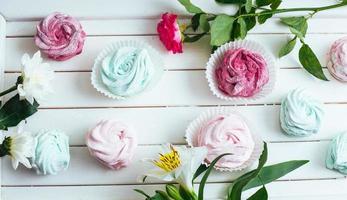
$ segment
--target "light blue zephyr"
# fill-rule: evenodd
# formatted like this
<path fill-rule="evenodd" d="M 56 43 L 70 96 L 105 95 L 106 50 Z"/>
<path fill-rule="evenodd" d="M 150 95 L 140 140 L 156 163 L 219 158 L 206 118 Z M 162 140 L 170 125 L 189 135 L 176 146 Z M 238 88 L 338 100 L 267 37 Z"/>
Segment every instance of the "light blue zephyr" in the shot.
<path fill-rule="evenodd" d="M 318 133 L 321 126 L 322 119 L 324 115 L 323 106 L 320 102 L 305 93 L 303 89 L 295 89 L 287 95 L 288 96 L 284 99 L 282 101 L 280 112 L 280 123 L 282 128 L 286 134 L 293 136 L 307 136 Z"/>
<path fill-rule="evenodd" d="M 43 130 L 35 135 L 35 145 L 34 154 L 31 160 L 31 164 L 38 174 L 47 175 L 51 174 L 54 175 L 61 171 L 68 169 L 70 159 L 69 146 L 68 136 L 64 132 L 56 130 Z"/>
<path fill-rule="evenodd" d="M 137 48 L 133 47 L 124 47 L 119 49 L 113 53 L 105 57 L 102 62 L 101 71 L 101 78 L 103 83 L 107 88 L 110 92 L 116 95 L 125 97 L 137 94 L 141 92 L 148 86 L 152 79 L 154 75 L 155 71 L 154 65 L 146 49 Z"/>
<path fill-rule="evenodd" d="M 326 159 L 326 167 L 329 169 L 333 169 L 347 175 L 347 132 L 344 132 L 333 139 L 328 148 Z"/>

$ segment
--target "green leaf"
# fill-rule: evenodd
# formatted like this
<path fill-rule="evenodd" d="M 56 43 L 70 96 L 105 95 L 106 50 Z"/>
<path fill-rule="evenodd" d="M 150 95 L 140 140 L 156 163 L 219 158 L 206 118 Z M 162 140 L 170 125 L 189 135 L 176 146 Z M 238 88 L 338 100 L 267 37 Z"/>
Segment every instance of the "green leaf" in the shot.
<path fill-rule="evenodd" d="M 141 194 L 147 198 L 149 198 L 151 197 L 142 190 L 138 189 L 135 189 L 133 190 Z"/>
<path fill-rule="evenodd" d="M 280 19 L 282 23 L 288 26 L 289 26 L 291 32 L 295 35 L 301 39 L 303 39 L 306 35 L 308 27 L 307 20 L 305 17 L 301 16 L 302 17 L 288 17 L 282 18 Z"/>
<path fill-rule="evenodd" d="M 246 13 L 250 13 L 252 9 L 253 3 L 252 5 L 253 1 L 252 3 L 253 0 L 246 0 L 245 7 L 245 9 Z"/>
<path fill-rule="evenodd" d="M 219 46 L 229 41 L 231 37 L 230 37 L 233 25 L 234 20 L 236 20 L 234 18 L 224 14 L 220 15 L 219 14 L 213 22 L 212 21 L 211 32 L 211 45 L 214 46 Z"/>
<path fill-rule="evenodd" d="M 179 191 L 176 186 L 175 186 L 171 184 L 167 184 L 166 187 L 166 191 L 167 193 L 172 199 L 177 200 L 182 200 L 181 195 L 180 197 Z"/>
<path fill-rule="evenodd" d="M 200 33 L 202 34 L 198 34 L 193 36 L 189 36 L 185 35 L 183 41 L 183 42 L 190 43 L 198 41 L 200 39 L 205 35 L 207 34 L 205 33 Z"/>
<path fill-rule="evenodd" d="M 166 192 L 159 190 L 154 191 L 157 192 L 155 193 L 160 195 L 157 195 L 161 197 L 159 198 L 162 200 L 170 200 L 170 198 L 167 193 L 164 193 Z"/>
<path fill-rule="evenodd" d="M 281 48 L 279 52 L 279 55 L 278 55 L 280 58 L 290 53 L 294 48 L 296 44 L 296 37 L 294 37 L 294 38 L 286 43 L 286 45 Z"/>
<path fill-rule="evenodd" d="M 273 0 L 256 0 L 256 3 L 258 7 L 270 5 L 271 4 Z"/>
<path fill-rule="evenodd" d="M 228 195 L 228 200 L 241 200 L 241 194 L 243 190 L 243 189 L 248 183 L 249 182 L 257 176 L 261 169 L 263 167 L 267 160 L 268 153 L 267 149 L 267 145 L 264 141 L 264 149 L 259 159 L 258 166 L 256 169 L 249 172 L 248 172 L 235 180 L 230 190 L 231 190 Z"/>
<path fill-rule="evenodd" d="M 193 181 L 204 172 L 209 168 L 204 164 L 201 164 L 197 170 L 194 174 L 193 178 L 192 182 Z"/>
<path fill-rule="evenodd" d="M 245 0 L 214 0 L 218 3 L 229 4 L 239 4 L 244 3 L 247 1 Z"/>
<path fill-rule="evenodd" d="M 270 7 L 272 10 L 276 10 L 280 5 L 282 2 L 282 0 L 273 0 L 272 5 L 271 3 Z"/>
<path fill-rule="evenodd" d="M 185 8 L 189 13 L 195 13 L 193 14 L 200 13 L 204 13 L 201 9 L 193 4 L 192 4 L 190 0 L 178 0 Z"/>
<path fill-rule="evenodd" d="M 272 14 L 263 14 L 258 16 L 258 20 L 259 24 L 264 24 L 267 20 L 268 19 L 272 17 L 274 15 Z M 261 12 L 259 13 L 266 13 L 270 12 L 266 10 Z"/>
<path fill-rule="evenodd" d="M 303 44 L 299 51 L 299 58 L 300 62 L 305 69 L 311 74 L 317 78 L 323 80 L 328 81 L 328 80 L 324 74 L 322 68 L 322 67 L 318 59 L 312 50 L 307 44 Z"/>
<path fill-rule="evenodd" d="M 192 17 L 191 22 L 192 28 L 195 32 L 196 31 L 200 28 L 202 31 L 207 32 L 209 31 L 210 27 L 209 23 L 207 19 L 207 15 L 202 13 L 197 13 L 199 14 L 196 14 Z"/>
<path fill-rule="evenodd" d="M 185 200 L 194 200 L 194 196 L 193 198 L 190 193 L 183 187 L 180 185 L 179 188 L 179 193 L 181 197 Z"/>
<path fill-rule="evenodd" d="M 244 39 L 246 37 L 247 33 L 247 26 L 245 20 L 243 18 L 239 18 L 237 21 L 240 27 L 240 33 L 239 35 L 241 39 Z"/>
<path fill-rule="evenodd" d="M 268 194 L 266 189 L 264 185 L 263 187 L 262 187 L 250 197 L 246 200 L 267 200 L 268 198 Z"/>
<path fill-rule="evenodd" d="M 259 173 L 257 177 L 256 177 L 249 182 L 248 183 L 243 189 L 244 190 L 250 189 L 256 187 L 266 184 L 278 179 L 283 176 L 304 165 L 310 161 L 306 160 L 291 160 L 293 161 L 289 161 L 272 165 L 263 167 Z M 258 177 L 259 176 L 262 177 L 260 181 Z"/>
<path fill-rule="evenodd" d="M 0 130 L 7 130 L 8 127 L 12 127 L 17 125 L 23 120 L 24 120 L 33 114 L 37 112 L 37 109 L 39 105 L 36 101 L 32 104 L 31 104 L 26 100 L 20 100 L 19 95 L 17 94 L 7 101 L 0 110 Z"/>
<path fill-rule="evenodd" d="M 215 158 L 210 164 L 204 175 L 201 180 L 199 187 L 198 196 L 198 200 L 204 200 L 203 195 L 204 197 L 204 188 L 207 180 L 216 163 L 223 157 L 229 155 L 233 155 L 230 153 L 226 153 L 224 154 L 223 154 Z"/>

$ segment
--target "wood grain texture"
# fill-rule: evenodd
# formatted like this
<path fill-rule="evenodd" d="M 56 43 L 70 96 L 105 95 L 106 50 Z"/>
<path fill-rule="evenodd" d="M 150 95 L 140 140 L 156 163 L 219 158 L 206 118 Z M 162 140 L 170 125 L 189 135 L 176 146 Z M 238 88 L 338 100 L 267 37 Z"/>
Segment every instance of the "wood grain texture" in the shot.
<path fill-rule="evenodd" d="M 108 170 L 100 165 L 96 160 L 90 157 L 86 147 L 71 147 L 71 162 L 67 171 L 59 174 L 58 176 L 38 176 L 34 171 L 23 168 L 17 169 L 15 174 L 11 166 L 9 159 L 4 159 L 2 165 L 3 170 L 2 185 L 44 185 L 70 185 L 117 184 L 135 184 L 139 183 L 139 177 L 144 174 L 151 165 L 142 160 L 146 158 L 155 158 L 161 150 L 160 145 L 146 145 L 138 147 L 132 164 L 128 167 L 119 171 Z M 310 162 L 301 168 L 283 177 L 282 180 L 296 180 L 319 179 L 328 179 L 343 178 L 344 176 L 334 171 L 325 169 L 325 156 L 327 147 L 329 142 L 321 141 L 323 142 L 302 142 L 280 143 L 272 143 L 268 144 L 269 152 L 269 156 L 268 165 L 295 159 L 296 160 L 310 160 Z M 214 171 L 209 178 L 208 182 L 230 182 L 246 171 L 231 173 Z M 146 182 L 159 183 L 163 183 L 160 180 L 148 178 Z"/>
<path fill-rule="evenodd" d="M 164 12 L 173 12 L 182 15 L 187 15 L 187 13 L 181 5 L 176 1 L 148 0 L 137 1 L 135 5 L 133 1 L 109 0 L 104 0 L 102 4 L 97 0 L 76 0 L 73 4 L 68 0 L 62 0 L 58 2 L 50 2 L 43 0 L 36 0 L 34 4 L 40 7 L 33 6 L 31 2 L 18 0 L 2 0 L 1 3 L 0 12 L 9 20 L 24 20 L 41 18 L 53 12 L 58 11 L 68 13 L 81 19 L 91 19 L 100 18 L 104 19 L 113 18 L 121 19 L 130 18 L 134 19 L 151 18 L 156 18 Z M 233 13 L 237 10 L 235 6 L 223 6 L 211 1 L 199 0 L 193 0 L 192 2 L 202 8 L 205 12 L 222 13 Z M 299 7 L 312 7 L 332 5 L 338 3 L 334 0 L 326 0 L 322 1 L 312 0 L 301 0 L 300 2 L 289 0 L 285 0 L 281 6 L 286 8 Z M 347 8 L 340 8 L 319 13 L 318 12 L 318 17 L 347 17 Z M 295 14 L 300 15 L 304 14 L 307 12 L 298 12 Z M 288 15 L 279 15 L 283 17 Z M 84 9 L 80 9 L 82 5 Z M 44 9 L 38 9 L 39 7 Z"/>
<path fill-rule="evenodd" d="M 184 53 L 174 55 L 167 52 L 159 40 L 157 36 L 95 36 L 91 37 L 87 37 L 83 52 L 79 55 L 65 62 L 57 62 L 45 59 L 50 62 L 53 68 L 58 71 L 67 71 L 90 70 L 94 64 L 94 60 L 97 56 L 99 52 L 109 44 L 115 42 L 125 40 L 140 40 L 146 42 L 157 50 L 161 56 L 164 62 L 164 68 L 171 70 L 198 69 L 204 69 L 210 56 L 209 38 L 207 36 L 197 43 L 189 44 L 184 44 Z M 280 68 L 296 68 L 300 67 L 298 59 L 298 52 L 300 45 L 298 44 L 292 53 L 289 55 L 280 59 L 277 58 L 279 49 L 292 37 L 287 34 L 254 34 L 248 36 L 247 39 L 256 41 L 264 46 L 276 59 L 276 66 Z M 20 59 L 23 54 L 26 53 L 33 55 L 39 49 L 35 46 L 33 37 L 25 38 L 19 38 L 7 38 L 6 55 L 7 59 L 6 62 L 6 71 L 19 71 L 21 66 Z M 306 42 L 311 45 L 324 67 L 326 64 L 326 55 L 332 43 L 339 38 L 347 35 L 347 34 L 309 34 L 306 39 Z"/>
<path fill-rule="evenodd" d="M 34 171 L 27 170 L 22 167 L 16 171 L 12 169 L 8 159 L 3 159 L 0 168 L 2 185 L 0 199 L 9 200 L 25 199 L 30 200 L 62 199 L 67 200 L 119 200 L 142 199 L 133 189 L 137 187 L 149 192 L 164 186 L 161 181 L 150 179 L 148 183 L 142 184 L 137 181 L 137 177 L 146 170 L 142 158 L 157 156 L 159 144 L 170 142 L 177 144 L 185 144 L 184 136 L 187 125 L 202 112 L 224 104 L 247 118 L 253 130 L 269 143 L 269 164 L 295 159 L 308 159 L 312 161 L 304 167 L 267 186 L 271 200 L 341 200 L 347 198 L 347 179 L 343 175 L 325 168 L 325 155 L 328 144 L 335 135 L 347 129 L 347 125 L 344 121 L 347 113 L 347 86 L 334 80 L 323 82 L 315 79 L 303 70 L 297 60 L 298 45 L 291 55 L 278 60 L 276 65 L 279 69 L 277 87 L 268 97 L 250 102 L 230 102 L 218 100 L 209 90 L 204 74 L 205 65 L 210 55 L 208 36 L 195 44 L 185 44 L 183 54 L 172 55 L 167 52 L 158 39 L 156 27 L 160 14 L 167 11 L 179 13 L 183 22 L 188 14 L 177 1 L 149 0 L 142 0 L 135 3 L 131 1 L 105 0 L 101 3 L 95 0 L 55 1 L 36 0 L 35 4 L 40 6 L 32 6 L 32 2 L 17 0 L 0 0 L 0 12 L 7 18 L 6 31 L 0 22 L 0 67 L 6 65 L 4 78 L 6 87 L 13 84 L 21 68 L 20 58 L 25 53 L 33 54 L 38 50 L 33 41 L 35 27 L 39 20 L 53 11 L 65 12 L 79 18 L 88 36 L 83 53 L 65 62 L 57 62 L 46 59 L 57 72 L 54 87 L 56 91 L 41 107 L 38 113 L 28 119 L 25 129 L 35 132 L 41 129 L 61 129 L 69 135 L 71 148 L 71 165 L 67 171 L 56 176 L 37 176 Z M 107 44 L 121 40 L 140 40 L 146 42 L 158 50 L 163 59 L 166 71 L 162 79 L 154 89 L 141 95 L 122 101 L 111 100 L 96 92 L 90 83 L 90 71 L 95 57 Z M 138 130 L 139 146 L 132 165 L 120 171 L 107 170 L 90 157 L 84 141 L 85 132 L 100 120 L 109 118 L 119 119 L 132 125 Z M 279 110 L 281 101 L 288 92 L 297 87 L 304 87 L 324 103 L 325 117 L 319 134 L 303 138 L 294 138 L 284 135 L 279 124 Z M 326 54 L 333 41 L 347 35 L 347 7 L 321 13 L 309 20 L 309 28 L 306 42 L 312 46 L 324 67 L 326 63 Z M 291 37 L 288 29 L 280 24 L 278 18 L 270 19 L 267 23 L 252 30 L 247 38 L 259 42 L 275 56 L 280 47 Z M 241 174 L 213 172 L 206 189 L 206 199 L 223 198 L 227 187 L 232 180 Z M 336 0 L 304 0 L 300 1 L 284 0 L 282 7 L 304 7 L 336 4 Z M 191 0 L 207 11 L 230 13 L 236 11 L 233 6 L 219 6 L 212 1 L 198 0 Z M 249 196 L 253 191 L 246 192 L 245 196 Z M 332 79 L 325 68 L 325 74 Z"/>

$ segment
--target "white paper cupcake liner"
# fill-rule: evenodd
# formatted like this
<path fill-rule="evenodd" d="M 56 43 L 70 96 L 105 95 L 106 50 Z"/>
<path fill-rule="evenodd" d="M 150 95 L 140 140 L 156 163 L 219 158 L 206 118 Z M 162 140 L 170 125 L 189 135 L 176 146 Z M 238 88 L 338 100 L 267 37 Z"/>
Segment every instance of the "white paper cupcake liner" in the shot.
<path fill-rule="evenodd" d="M 100 74 L 100 69 L 103 59 L 111 53 L 113 53 L 120 48 L 125 47 L 129 47 L 142 48 L 147 50 L 152 61 L 154 65 L 156 74 L 155 74 L 147 87 L 142 91 L 137 94 L 139 94 L 149 90 L 154 87 L 160 79 L 163 73 L 163 67 L 164 65 L 161 56 L 153 47 L 146 43 L 141 41 L 133 40 L 126 40 L 124 41 L 120 41 L 113 43 L 109 45 L 100 52 L 95 60 L 92 70 L 91 77 L 91 82 L 93 86 L 97 91 L 101 93 L 107 97 L 114 99 L 121 100 L 129 98 L 131 96 L 124 96 L 116 95 L 109 91 L 105 85 L 102 82 Z"/>
<path fill-rule="evenodd" d="M 223 45 L 218 48 L 210 57 L 206 67 L 206 77 L 208 81 L 209 86 L 214 95 L 221 99 L 229 101 L 245 101 L 243 102 L 251 101 L 257 99 L 262 98 L 270 94 L 275 87 L 276 80 L 277 70 L 275 66 L 275 61 L 272 55 L 264 48 L 256 42 L 248 40 L 237 40 L 239 41 L 230 42 Z M 249 97 L 233 97 L 229 96 L 224 93 L 218 88 L 218 84 L 216 79 L 215 72 L 216 68 L 220 65 L 226 52 L 231 49 L 236 49 L 241 48 L 257 53 L 263 57 L 267 64 L 269 75 L 269 81 L 262 87 L 260 91 L 253 96 Z"/>
<path fill-rule="evenodd" d="M 232 172 L 235 171 L 239 171 L 249 167 L 258 160 L 263 150 L 263 141 L 260 136 L 260 135 L 254 132 L 255 129 L 250 125 L 249 121 L 237 112 L 232 110 L 232 109 L 224 107 L 218 107 L 210 109 L 200 114 L 196 119 L 191 122 L 186 130 L 186 133 L 185 138 L 187 142 L 190 147 L 196 147 L 197 145 L 193 143 L 193 138 L 198 134 L 202 126 L 208 122 L 211 118 L 217 115 L 220 115 L 235 114 L 239 116 L 245 121 L 249 128 L 253 139 L 255 144 L 254 147 L 253 151 L 249 159 L 241 165 L 237 167 L 233 168 L 229 168 L 219 167 L 215 166 L 214 168 L 220 171 L 228 171 Z M 204 164 L 208 166 L 209 164 L 210 163 L 204 162 Z"/>

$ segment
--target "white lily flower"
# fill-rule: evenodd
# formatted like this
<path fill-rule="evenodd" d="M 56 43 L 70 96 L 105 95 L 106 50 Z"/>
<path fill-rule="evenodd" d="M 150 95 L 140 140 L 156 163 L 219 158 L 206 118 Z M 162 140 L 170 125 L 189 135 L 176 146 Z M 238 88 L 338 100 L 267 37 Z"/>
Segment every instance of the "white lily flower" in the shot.
<path fill-rule="evenodd" d="M 33 156 L 34 150 L 34 139 L 31 133 L 29 132 L 23 131 L 22 126 L 22 124 L 19 124 L 17 130 L 13 132 L 8 130 L 9 134 L 8 133 L 3 140 L 3 141 L 1 145 L 1 150 L 3 153 L 2 157 L 6 155 L 10 156 L 12 163 L 13 168 L 17 170 L 17 168 L 20 162 L 21 163 L 26 167 L 31 169 L 31 165 L 29 159 L 29 158 Z"/>
<path fill-rule="evenodd" d="M 185 187 L 191 191 L 193 190 L 192 179 L 194 174 L 201 164 L 205 158 L 207 154 L 207 149 L 204 147 L 187 148 L 185 147 L 175 147 L 171 145 L 167 145 L 163 146 L 163 153 L 159 153 L 159 159 L 149 161 L 155 167 L 143 175 L 152 177 L 166 181 L 175 181 L 181 185 Z"/>
<path fill-rule="evenodd" d="M 34 103 L 34 100 L 37 100 L 40 104 L 40 101 L 45 100 L 49 93 L 53 91 L 51 86 L 51 82 L 54 76 L 54 71 L 50 67 L 49 63 L 42 63 L 41 55 L 39 51 L 34 54 L 32 58 L 27 54 L 24 54 L 22 58 L 22 78 L 23 80 L 21 84 L 18 84 L 17 89 L 21 99 L 25 99 L 32 104 Z"/>

